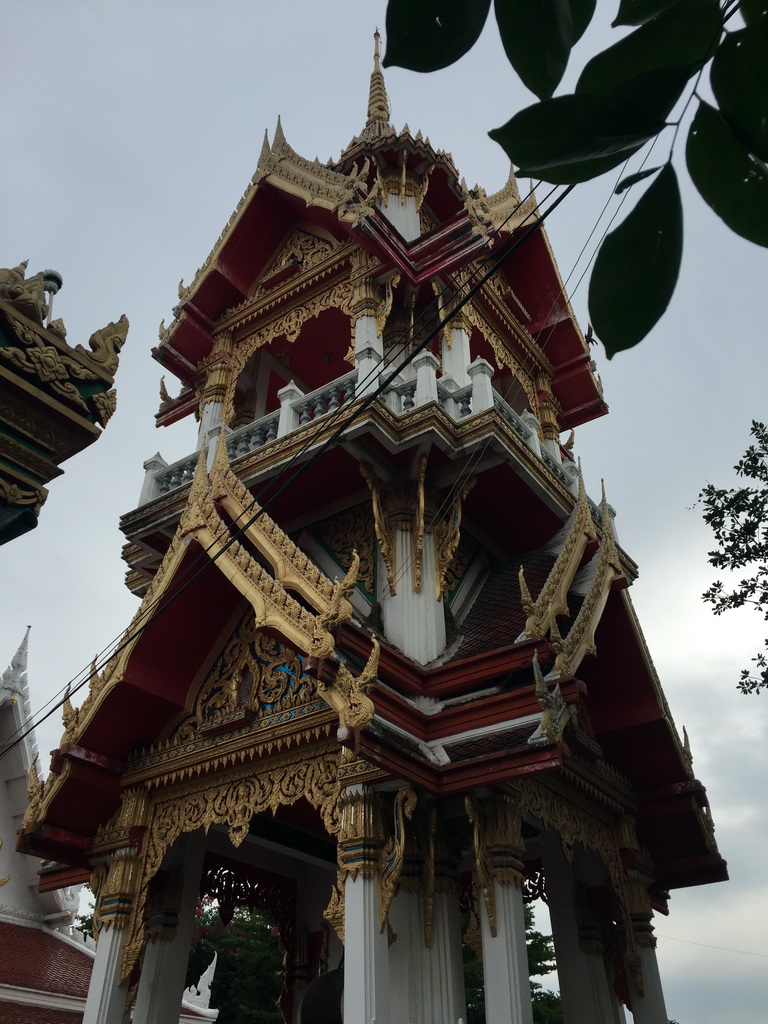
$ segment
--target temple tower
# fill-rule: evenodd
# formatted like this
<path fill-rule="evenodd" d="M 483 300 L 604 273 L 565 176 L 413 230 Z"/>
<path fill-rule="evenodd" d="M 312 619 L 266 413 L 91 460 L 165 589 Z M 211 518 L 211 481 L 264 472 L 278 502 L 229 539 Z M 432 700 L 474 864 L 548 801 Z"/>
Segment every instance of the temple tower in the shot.
<path fill-rule="evenodd" d="M 34 778 L 22 848 L 92 872 L 101 932 L 86 1024 L 114 1024 L 135 992 L 135 1024 L 170 1021 L 181 994 L 192 901 L 198 892 L 271 910 L 286 958 L 281 1009 L 288 1024 L 309 1018 L 313 981 L 342 962 L 345 1024 L 455 1024 L 466 1016 L 461 965 L 462 927 L 484 960 L 487 1024 L 531 1021 L 523 903 L 539 894 L 549 899 L 567 1022 L 616 1023 L 628 1006 L 638 1023 L 666 1024 L 651 924 L 672 888 L 725 878 L 703 788 L 675 728 L 628 596 L 637 567 L 618 544 L 606 496 L 590 501 L 572 453 L 574 428 L 607 412 L 588 346 L 573 316 L 532 196 L 522 198 L 513 174 L 496 194 L 465 186 L 449 157 L 419 133 L 394 130 L 379 62 L 377 38 L 366 125 L 333 164 L 300 158 L 279 125 L 264 143 L 255 175 L 212 251 L 180 298 L 154 356 L 182 385 L 175 397 L 163 386 L 158 425 L 197 416 L 199 449 L 172 466 L 150 458 L 139 506 L 123 518 L 128 586 L 142 601 L 119 654 L 93 674 L 84 705 L 65 709 L 66 732 L 45 784 Z"/>

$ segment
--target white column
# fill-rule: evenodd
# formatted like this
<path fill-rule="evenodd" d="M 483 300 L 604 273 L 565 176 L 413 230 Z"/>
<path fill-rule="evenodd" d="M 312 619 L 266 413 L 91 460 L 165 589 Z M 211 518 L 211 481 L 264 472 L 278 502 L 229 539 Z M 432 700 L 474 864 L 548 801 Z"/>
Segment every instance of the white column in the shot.
<path fill-rule="evenodd" d="M 370 315 L 362 315 L 355 322 L 354 346 L 355 354 L 355 359 L 358 370 L 358 376 L 355 394 L 357 398 L 365 396 L 376 389 L 379 384 L 379 372 L 382 367 L 383 355 L 383 340 L 377 333 L 376 317 Z"/>
<path fill-rule="evenodd" d="M 632 1013 L 635 1024 L 668 1024 L 668 1019 L 655 949 L 652 945 L 644 945 L 637 948 L 643 979 L 643 993 L 641 994 L 630 972 L 629 977 L 632 1006 Z"/>
<path fill-rule="evenodd" d="M 466 387 L 471 382 L 467 371 L 470 361 L 469 337 L 466 331 L 462 328 L 449 327 L 450 337 L 450 346 L 444 336 L 441 345 L 442 367 L 442 377 L 453 379 L 458 387 Z"/>
<path fill-rule="evenodd" d="M 455 1024 L 459 1019 L 466 1020 L 466 1003 L 464 986 L 462 949 L 461 916 L 457 898 L 449 893 L 437 891 L 434 898 L 432 933 L 432 945 L 426 950 L 431 992 L 432 1018 L 425 1023 Z"/>
<path fill-rule="evenodd" d="M 496 936 L 492 935 L 485 902 L 480 900 L 486 1016 L 486 1024 L 533 1024 L 530 983 L 528 972 L 525 929 L 524 908 L 521 889 L 513 883 L 501 883 L 494 878 L 493 883 L 495 899 Z"/>
<path fill-rule="evenodd" d="M 525 410 L 521 415 L 521 419 L 531 432 L 527 440 L 527 444 L 536 455 L 541 457 L 541 443 L 540 436 L 541 424 L 538 418 L 529 410 Z"/>
<path fill-rule="evenodd" d="M 389 968 L 391 997 L 390 1014 L 393 1022 L 406 1022 L 410 1024 L 432 1024 L 433 1017 L 430 1002 L 430 981 L 426 959 L 426 948 L 424 944 L 422 897 L 417 891 L 400 891 L 394 898 L 389 914 L 389 922 L 396 938 L 389 950 Z"/>
<path fill-rule="evenodd" d="M 430 351 L 424 351 L 413 359 L 413 366 L 416 372 L 416 389 L 414 397 L 415 408 L 438 401 L 436 374 L 440 364 L 436 357 Z"/>
<path fill-rule="evenodd" d="M 140 506 L 150 501 L 156 496 L 157 490 L 155 480 L 155 476 L 158 471 L 167 467 L 167 462 L 158 451 L 155 455 L 143 463 L 143 467 L 145 471 L 145 475 L 138 504 Z"/>
<path fill-rule="evenodd" d="M 180 891 L 176 895 L 179 911 L 174 915 L 173 907 L 169 906 L 167 912 L 176 917 L 176 926 L 171 939 L 164 939 L 162 935 L 153 941 L 151 918 L 149 924 L 149 938 L 144 957 L 133 1020 L 133 1024 L 177 1024 L 185 985 L 186 970 L 195 922 L 197 900 L 205 846 L 205 834 L 200 830 L 178 840 L 170 854 L 167 870 L 178 875 L 181 882 Z"/>
<path fill-rule="evenodd" d="M 212 430 L 221 424 L 223 417 L 223 411 L 224 405 L 222 401 L 208 401 L 202 408 L 200 421 L 198 431 L 198 437 L 197 450 L 200 450 Z"/>
<path fill-rule="evenodd" d="M 403 237 L 406 242 L 413 241 L 421 235 L 419 212 L 416 206 L 416 200 L 414 196 L 407 196 L 401 197 L 399 193 L 389 193 L 386 206 L 382 200 L 377 203 L 378 208 Z"/>
<path fill-rule="evenodd" d="M 395 595 L 389 594 L 382 599 L 382 613 L 386 638 L 406 655 L 425 665 L 438 656 L 445 646 L 445 619 L 442 601 L 435 596 L 435 558 L 434 539 L 431 534 L 425 534 L 422 551 L 422 583 L 420 592 L 414 591 L 412 572 L 412 535 L 410 531 L 396 530 L 395 546 L 398 577 Z"/>
<path fill-rule="evenodd" d="M 380 917 L 379 878 L 359 875 L 354 880 L 348 875 L 345 885 L 345 949 L 344 972 L 344 1020 L 350 1024 L 390 1024 L 391 989 L 390 985 L 388 939 L 387 930 L 380 931 Z M 406 1024 L 396 1020 L 393 1024 Z"/>
<path fill-rule="evenodd" d="M 121 1024 L 129 1018 L 126 1003 L 129 981 L 119 982 L 120 965 L 125 936 L 125 929 L 111 927 L 100 932 L 83 1017 L 83 1024 Z"/>
<path fill-rule="evenodd" d="M 278 436 L 281 437 L 297 428 L 298 424 L 298 413 L 292 404 L 304 394 L 292 380 L 277 392 L 277 397 L 280 403 L 278 426 Z"/>
<path fill-rule="evenodd" d="M 472 410 L 474 414 L 493 408 L 494 399 L 491 381 L 493 374 L 493 366 L 486 360 L 479 357 L 468 366 L 467 372 L 472 382 Z"/>
<path fill-rule="evenodd" d="M 598 935 L 596 936 L 594 953 L 585 951 L 580 934 L 576 908 L 576 883 L 572 866 L 566 860 L 557 834 L 549 830 L 542 834 L 540 840 L 551 923 L 557 962 L 557 969 L 565 1024 L 581 1024 L 586 1021 L 596 1024 L 616 1024 L 616 996 L 610 991 Z"/>

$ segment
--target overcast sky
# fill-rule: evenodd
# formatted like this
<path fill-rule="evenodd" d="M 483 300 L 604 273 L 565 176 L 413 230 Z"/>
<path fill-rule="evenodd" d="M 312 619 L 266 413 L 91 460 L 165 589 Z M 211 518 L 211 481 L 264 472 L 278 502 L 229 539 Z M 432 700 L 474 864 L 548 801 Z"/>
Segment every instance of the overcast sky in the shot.
<path fill-rule="evenodd" d="M 0 621 L 0 672 L 31 623 L 30 672 L 33 706 L 39 708 L 127 626 L 136 601 L 124 588 L 118 517 L 136 506 L 143 477 L 142 462 L 159 450 L 169 462 L 194 450 L 194 423 L 185 421 L 163 432 L 154 428 L 161 368 L 149 358 L 161 318 L 170 321 L 180 277 L 189 282 L 217 238 L 255 169 L 265 128 L 272 134 L 279 113 L 289 143 L 304 156 L 335 157 L 364 124 L 374 27 L 384 27 L 385 3 L 372 0 L 185 2 L 11 1 L 4 6 L 0 69 L 3 92 L 0 267 L 30 259 L 29 273 L 50 267 L 62 272 L 65 285 L 54 303 L 74 345 L 124 312 L 132 323 L 117 379 L 118 410 L 99 443 L 64 465 L 65 476 L 53 482 L 37 530 L 1 550 L 3 612 Z M 762 621 L 746 611 L 715 619 L 699 598 L 714 575 L 705 562 L 711 539 L 695 501 L 704 483 L 732 484 L 732 467 L 747 445 L 750 420 L 765 419 L 767 252 L 732 236 L 689 188 L 685 188 L 685 255 L 680 283 L 668 313 L 644 344 L 607 362 L 601 348 L 594 350 L 611 414 L 576 431 L 589 493 L 598 498 L 601 476 L 617 515 L 619 539 L 641 569 L 631 593 L 676 721 L 689 729 L 696 772 L 708 788 L 721 851 L 729 863 L 731 882 L 673 893 L 670 918 L 656 921 L 668 1013 L 682 1024 L 763 1024 L 768 996 L 766 745 L 767 695 L 745 698 L 734 690 L 740 669 L 762 642 Z M 460 174 L 494 192 L 507 180 L 507 160 L 485 133 L 534 99 L 513 79 L 496 36 L 489 28 L 472 54 L 440 74 L 419 76 L 392 68 L 385 73 L 394 124 L 423 130 L 435 146 L 452 152 Z M 550 240 L 583 327 L 587 324 L 585 264 L 619 202 L 614 198 L 591 242 L 587 242 L 616 180 L 609 175 L 574 191 L 549 224 Z M 37 733 L 42 752 L 57 746 L 61 730 L 58 714 Z M 604 45 L 599 32 L 589 34 L 573 61 Z M 674 160 L 684 177 L 681 137 Z M 607 22 L 617 6 L 600 3 Z"/>

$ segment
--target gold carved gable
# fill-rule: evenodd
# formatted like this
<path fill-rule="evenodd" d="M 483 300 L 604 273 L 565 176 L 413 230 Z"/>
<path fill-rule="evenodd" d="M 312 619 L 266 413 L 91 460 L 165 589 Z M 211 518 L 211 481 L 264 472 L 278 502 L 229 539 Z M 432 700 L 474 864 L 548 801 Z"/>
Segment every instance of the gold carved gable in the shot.
<path fill-rule="evenodd" d="M 269 729 L 272 724 L 284 725 L 295 718 L 298 726 L 308 710 L 324 708 L 326 704 L 318 694 L 317 683 L 304 669 L 304 657 L 259 629 L 251 613 L 246 613 L 206 676 L 195 698 L 192 711 L 173 729 L 169 738 L 170 747 L 192 743 L 204 735 L 255 724 L 258 729 Z"/>
<path fill-rule="evenodd" d="M 300 270 L 304 271 L 319 263 L 332 252 L 336 245 L 328 239 L 302 228 L 296 228 L 291 233 L 278 252 L 270 262 L 261 276 L 260 281 L 267 280 L 275 274 L 287 267 L 295 267 Z"/>
<path fill-rule="evenodd" d="M 373 601 L 376 594 L 376 558 L 374 520 L 368 505 L 360 505 L 339 513 L 320 522 L 314 529 L 321 544 L 339 566 L 348 572 L 353 563 L 355 550 L 359 558 L 357 585 L 364 595 Z"/>

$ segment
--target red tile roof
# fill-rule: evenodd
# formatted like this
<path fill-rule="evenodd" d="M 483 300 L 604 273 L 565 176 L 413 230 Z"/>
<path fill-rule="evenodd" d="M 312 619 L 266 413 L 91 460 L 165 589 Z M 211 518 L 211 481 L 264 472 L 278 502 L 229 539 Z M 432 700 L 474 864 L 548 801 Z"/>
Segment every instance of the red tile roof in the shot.
<path fill-rule="evenodd" d="M 0 983 L 50 992 L 86 997 L 93 963 L 93 958 L 47 931 L 0 921 L 0 947 L 3 951 L 0 961 Z M 30 1024 L 35 1024 L 45 1018 L 30 1018 Z M 8 1004 L 0 1003 L 0 1014 Z M 73 1021 L 72 1014 L 65 1014 L 66 1018 Z M 11 1019 L 0 1017 L 0 1021 Z"/>
<path fill-rule="evenodd" d="M 0 1024 L 81 1024 L 82 1018 L 82 1012 L 71 1012 L 59 1009 L 32 1006 L 0 1001 Z"/>

